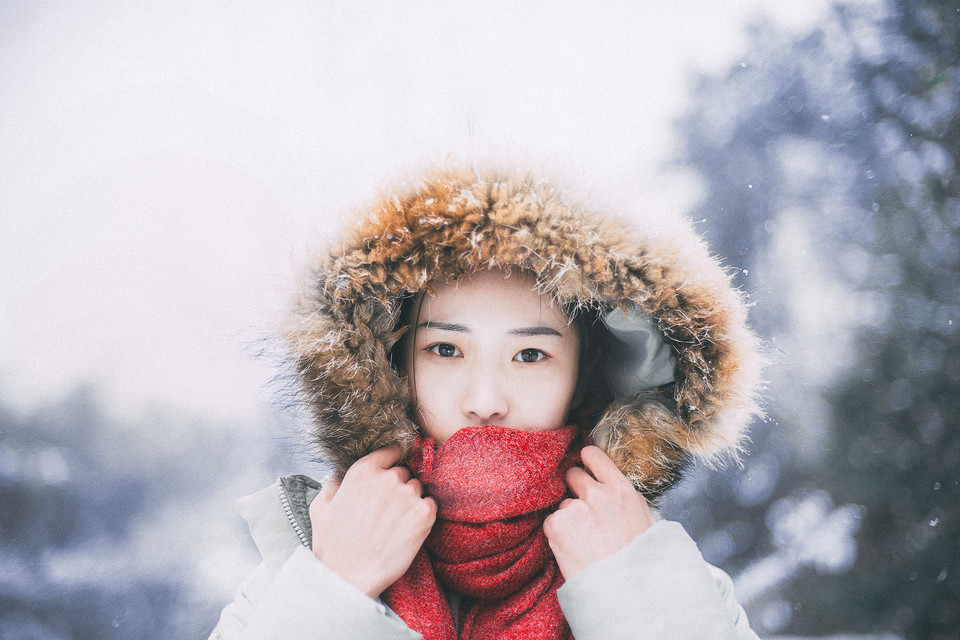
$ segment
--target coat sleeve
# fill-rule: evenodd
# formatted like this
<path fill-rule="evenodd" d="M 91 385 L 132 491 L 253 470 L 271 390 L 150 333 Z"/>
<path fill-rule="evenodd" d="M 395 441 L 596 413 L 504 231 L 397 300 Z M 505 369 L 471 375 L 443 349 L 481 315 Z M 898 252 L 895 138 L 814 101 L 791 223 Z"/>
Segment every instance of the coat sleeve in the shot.
<path fill-rule="evenodd" d="M 422 636 L 412 630 L 391 610 L 379 601 L 371 598 L 339 577 L 302 544 L 289 524 L 277 498 L 277 485 L 238 501 L 239 509 L 247 520 L 263 561 L 237 591 L 234 600 L 223 609 L 219 622 L 210 636 L 210 640 L 273 640 L 342 638 L 346 640 L 376 638 L 387 640 L 420 640 Z"/>
<path fill-rule="evenodd" d="M 695 544 L 678 523 L 661 521 L 633 540 L 626 548 L 592 565 L 565 583 L 558 591 L 559 602 L 576 640 L 668 638 L 675 640 L 757 640 L 756 634 L 750 629 L 746 615 L 734 596 L 732 581 L 725 573 L 705 562 Z"/>
<path fill-rule="evenodd" d="M 271 640 L 343 638 L 356 639 L 382 638 L 392 640 L 419 640 L 421 635 L 409 629 L 400 618 L 382 603 L 369 597 L 341 579 L 321 562 L 307 549 L 301 546 L 294 551 L 275 577 L 271 578 L 265 565 L 260 565 L 238 591 L 234 600 L 224 608 L 219 623 L 210 636 L 210 640 Z"/>

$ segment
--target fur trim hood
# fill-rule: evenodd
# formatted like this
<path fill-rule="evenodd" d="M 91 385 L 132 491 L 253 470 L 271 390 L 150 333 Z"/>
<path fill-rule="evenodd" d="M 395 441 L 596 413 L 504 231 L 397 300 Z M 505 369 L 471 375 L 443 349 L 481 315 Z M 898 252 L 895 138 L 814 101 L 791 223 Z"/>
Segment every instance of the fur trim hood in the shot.
<path fill-rule="evenodd" d="M 525 270 L 564 308 L 598 313 L 610 334 L 630 334 L 631 325 L 649 326 L 659 347 L 615 348 L 610 353 L 646 353 L 647 362 L 668 362 L 667 378 L 628 383 L 607 364 L 613 399 L 598 411 L 590 436 L 646 496 L 657 497 L 678 479 L 682 466 L 691 456 L 709 460 L 740 447 L 747 425 L 759 411 L 756 400 L 761 364 L 758 341 L 747 327 L 744 303 L 723 269 L 685 224 L 665 234 L 644 233 L 643 220 L 625 221 L 581 208 L 552 186 L 528 174 L 482 173 L 467 169 L 446 169 L 428 174 L 419 182 L 385 193 L 361 214 L 330 252 L 313 265 L 286 333 L 299 392 L 310 414 L 312 440 L 340 475 L 357 459 L 381 446 L 400 443 L 406 450 L 416 435 L 405 376 L 391 363 L 390 352 L 404 331 L 398 324 L 402 299 L 481 269 Z"/>

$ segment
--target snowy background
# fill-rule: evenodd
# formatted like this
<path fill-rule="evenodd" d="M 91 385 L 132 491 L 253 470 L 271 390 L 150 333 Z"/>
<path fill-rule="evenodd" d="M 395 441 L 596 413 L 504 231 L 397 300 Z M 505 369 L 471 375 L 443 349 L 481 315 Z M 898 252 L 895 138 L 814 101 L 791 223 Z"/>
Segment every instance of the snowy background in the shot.
<path fill-rule="evenodd" d="M 303 258 L 337 227 L 338 216 L 399 174 L 445 157 L 503 158 L 568 175 L 582 190 L 641 207 L 692 217 L 752 299 L 754 322 L 777 356 L 770 374 L 770 419 L 754 428 L 754 445 L 743 469 L 695 473 L 667 500 L 666 511 L 693 532 L 707 558 L 729 570 L 760 634 L 952 637 L 960 627 L 957 496 L 960 377 L 960 244 L 958 8 L 956 1 L 773 2 L 397 3 L 68 2 L 7 0 L 0 10 L 0 638 L 202 638 L 256 558 L 230 502 L 287 472 L 312 469 L 291 419 L 272 405 L 270 360 L 255 356 L 285 311 Z"/>
<path fill-rule="evenodd" d="M 144 405 L 159 402 L 234 421 L 248 421 L 263 401 L 256 392 L 264 376 L 237 347 L 286 307 L 295 257 L 331 227 L 337 214 L 367 198 L 387 179 L 446 156 L 519 156 L 518 162 L 554 165 L 634 191 L 657 205 L 681 211 L 695 200 L 697 188 L 664 166 L 679 142 L 671 121 L 689 101 L 692 69 L 722 70 L 746 55 L 745 23 L 762 14 L 799 28 L 816 20 L 826 8 L 820 1 L 787 10 L 776 3 L 730 1 L 673 7 L 674 3 L 570 3 L 556 10 L 540 3 L 289 3 L 268 7 L 250 2 L 4 2 L 0 45 L 2 154 L 0 251 L 3 394 L 20 407 L 55 397 L 80 381 L 96 384 L 111 408 L 135 416 Z"/>

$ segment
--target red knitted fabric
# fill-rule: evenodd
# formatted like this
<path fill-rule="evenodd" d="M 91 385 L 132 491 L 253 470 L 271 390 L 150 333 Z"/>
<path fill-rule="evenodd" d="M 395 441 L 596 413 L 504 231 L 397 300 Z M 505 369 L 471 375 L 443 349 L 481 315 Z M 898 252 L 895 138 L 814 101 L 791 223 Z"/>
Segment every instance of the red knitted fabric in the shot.
<path fill-rule="evenodd" d="M 550 638 L 569 639 L 571 634 L 557 602 L 556 591 L 564 581 L 542 530 L 542 522 L 566 494 L 565 472 L 579 460 L 572 444 L 577 431 L 573 427 L 543 432 L 517 430 L 494 426 L 461 429 L 436 450 L 432 438 L 420 442 L 408 465 L 438 503 L 438 515 L 433 530 L 405 575 L 383 594 L 384 601 L 412 628 L 423 634 L 425 640 Z M 464 595 L 456 628 L 441 586 Z"/>

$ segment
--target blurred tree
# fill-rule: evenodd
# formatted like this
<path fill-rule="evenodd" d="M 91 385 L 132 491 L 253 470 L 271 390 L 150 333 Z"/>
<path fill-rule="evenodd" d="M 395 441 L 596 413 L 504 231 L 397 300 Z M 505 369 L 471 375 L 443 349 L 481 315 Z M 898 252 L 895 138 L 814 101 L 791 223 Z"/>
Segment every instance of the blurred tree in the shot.
<path fill-rule="evenodd" d="M 240 473 L 250 476 L 248 487 L 266 484 L 269 448 L 238 430 L 218 429 L 156 415 L 128 424 L 111 419 L 100 408 L 91 389 L 81 389 L 54 405 L 25 416 L 0 406 L 0 640 L 34 638 L 158 638 L 203 637 L 214 627 L 224 594 L 208 592 L 202 576 L 205 562 L 216 573 L 216 558 L 207 559 L 225 545 L 216 515 L 228 506 L 224 493 L 234 498 L 238 488 L 223 489 Z M 236 514 L 229 516 L 229 525 L 237 528 L 236 540 L 244 540 Z M 236 562 L 237 556 L 226 553 L 223 561 Z"/>
<path fill-rule="evenodd" d="M 960 4 L 955 0 L 889 0 L 883 4 L 839 4 L 822 29 L 792 42 L 767 27 L 756 27 L 750 55 L 723 78 L 703 78 L 697 86 L 697 106 L 680 122 L 687 139 L 683 160 L 699 169 L 707 183 L 705 202 L 697 213 L 714 248 L 740 269 L 737 282 L 758 296 L 753 321 L 779 354 L 770 389 L 772 428 L 759 430 L 743 476 L 721 476 L 701 524 L 705 531 L 752 531 L 778 511 L 768 506 L 797 485 L 828 490 L 834 499 L 863 506 L 857 561 L 841 577 L 828 578 L 806 571 L 785 596 L 794 604 L 771 628 L 810 633 L 895 631 L 916 638 L 954 637 L 960 625 L 960 430 L 960 56 Z M 726 545 L 733 567 L 744 565 L 743 545 Z M 750 482 L 762 486 L 758 497 L 749 493 Z"/>

